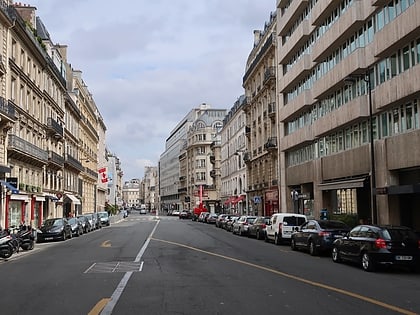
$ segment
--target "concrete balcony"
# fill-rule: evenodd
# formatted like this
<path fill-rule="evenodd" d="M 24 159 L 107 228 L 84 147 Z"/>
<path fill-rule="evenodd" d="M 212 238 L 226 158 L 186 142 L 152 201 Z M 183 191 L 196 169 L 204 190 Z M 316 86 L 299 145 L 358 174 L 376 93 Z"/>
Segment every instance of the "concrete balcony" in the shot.
<path fill-rule="evenodd" d="M 277 29 L 279 33 L 280 37 L 286 35 L 289 30 L 295 22 L 296 17 L 299 17 L 300 15 L 304 10 L 307 6 L 309 2 L 309 0 L 303 0 L 299 1 L 292 1 L 292 2 L 283 15 L 277 21 Z"/>
<path fill-rule="evenodd" d="M 375 34 L 374 45 L 374 55 L 381 58 L 388 56 L 393 52 L 395 52 L 397 48 L 401 46 L 400 42 L 408 43 L 409 41 L 418 38 L 420 31 L 420 19 L 418 18 L 420 15 L 420 2 L 416 2 L 409 8 L 403 12 L 394 20 L 390 24 L 385 25 L 383 29 Z M 391 45 L 388 43 L 394 43 Z"/>
<path fill-rule="evenodd" d="M 324 75 L 322 79 L 315 81 L 312 88 L 313 94 L 314 99 L 322 99 L 326 95 L 337 89 L 338 84 L 340 86 L 344 85 L 344 78 L 345 78 L 354 74 L 363 74 L 373 61 L 374 57 L 369 53 L 369 46 L 364 48 L 359 48 L 349 55 L 331 70 Z M 371 45 L 370 48 L 374 48 Z"/>
<path fill-rule="evenodd" d="M 419 87 L 418 82 L 420 82 L 420 64 L 417 65 L 407 70 L 401 74 L 375 87 L 373 97 L 374 111 L 375 113 L 375 109 L 380 109 L 389 105 L 399 100 L 404 99 L 408 97 L 413 97 L 419 91 Z M 402 81 L 405 84 L 401 84 Z"/>
<path fill-rule="evenodd" d="M 315 63 L 313 63 L 310 54 L 304 54 L 301 59 L 292 66 L 283 76 L 279 81 L 278 86 L 280 93 L 283 93 L 295 85 L 306 76 L 310 73 L 311 70 Z"/>
<path fill-rule="evenodd" d="M 288 120 L 298 112 L 311 107 L 314 103 L 315 101 L 312 95 L 312 90 L 305 90 L 304 92 L 281 108 L 279 108 L 279 120 L 280 122 L 284 122 Z"/>
<path fill-rule="evenodd" d="M 279 64 L 286 64 L 293 54 L 295 54 L 308 39 L 310 35 L 313 30 L 313 26 L 311 26 L 308 20 L 304 20 L 299 26 L 287 40 L 287 41 L 278 48 L 278 58 Z"/>
<path fill-rule="evenodd" d="M 315 62 L 320 62 L 337 49 L 338 43 L 342 43 L 352 34 L 359 30 L 364 24 L 366 19 L 369 17 L 373 10 L 368 1 L 354 1 L 354 4 L 342 15 L 338 21 L 336 21 L 326 33 L 314 43 L 312 50 L 312 57 Z"/>
<path fill-rule="evenodd" d="M 303 128 L 301 128 L 292 133 L 293 134 L 285 135 L 282 139 L 280 145 L 280 151 L 285 151 L 293 149 L 295 147 L 300 146 L 306 144 L 312 143 L 314 139 L 314 137 L 312 125 L 310 125 Z"/>
<path fill-rule="evenodd" d="M 311 13 L 311 17 L 310 20 L 312 25 L 320 26 L 324 21 L 331 13 L 333 9 L 337 7 L 340 4 L 341 0 L 332 0 L 328 1 L 318 1 L 312 9 Z"/>
<path fill-rule="evenodd" d="M 342 128 L 343 126 L 355 123 L 359 121 L 366 120 L 369 116 L 369 99 L 367 94 L 359 97 L 344 105 L 315 121 L 312 125 L 313 130 L 313 134 L 315 138 L 321 137 L 329 133 L 333 130 Z"/>

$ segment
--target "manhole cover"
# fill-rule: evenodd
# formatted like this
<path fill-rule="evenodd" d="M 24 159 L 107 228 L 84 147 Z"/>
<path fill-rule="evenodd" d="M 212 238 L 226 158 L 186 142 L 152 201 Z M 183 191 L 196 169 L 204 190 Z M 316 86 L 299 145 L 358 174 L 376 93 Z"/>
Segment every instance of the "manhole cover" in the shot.
<path fill-rule="evenodd" d="M 137 272 L 141 271 L 143 263 L 144 262 L 134 262 L 121 261 L 117 262 L 103 262 L 95 263 L 87 269 L 84 273 L 101 273 L 130 272 Z"/>

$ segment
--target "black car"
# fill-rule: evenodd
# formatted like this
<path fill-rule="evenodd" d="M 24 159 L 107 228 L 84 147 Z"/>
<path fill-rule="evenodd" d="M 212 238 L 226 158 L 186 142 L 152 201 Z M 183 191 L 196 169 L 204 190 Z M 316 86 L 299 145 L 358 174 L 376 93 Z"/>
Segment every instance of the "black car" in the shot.
<path fill-rule="evenodd" d="M 250 237 L 254 237 L 260 240 L 260 239 L 264 239 L 264 230 L 269 222 L 270 220 L 270 216 L 258 216 L 250 226 L 249 224 L 248 231 L 248 236 Z"/>
<path fill-rule="evenodd" d="M 85 233 L 87 233 L 93 230 L 93 229 L 89 220 L 87 216 L 82 215 L 77 217 L 81 222 L 82 224 L 84 234 Z"/>
<path fill-rule="evenodd" d="M 83 234 L 83 226 L 81 220 L 75 217 L 70 217 L 72 218 L 68 218 L 68 223 L 70 224 L 71 228 L 71 232 L 73 236 L 79 236 Z"/>
<path fill-rule="evenodd" d="M 333 245 L 332 258 L 333 262 L 352 261 L 360 264 L 365 271 L 374 271 L 376 267 L 380 265 L 397 266 L 404 266 L 409 268 L 413 271 L 419 268 L 420 252 L 420 240 L 418 235 L 408 227 L 398 226 L 359 225 L 354 228 L 344 237 L 336 240 Z"/>
<path fill-rule="evenodd" d="M 60 240 L 65 240 L 72 237 L 71 227 L 66 218 L 52 218 L 50 219 L 46 219 L 42 225 L 37 231 L 37 242 L 49 241 Z"/>
<path fill-rule="evenodd" d="M 335 240 L 344 236 L 351 230 L 344 222 L 335 220 L 309 220 L 302 225 L 291 235 L 291 246 L 292 250 L 302 249 L 308 251 L 312 255 L 317 255 L 318 253 L 331 251 Z"/>

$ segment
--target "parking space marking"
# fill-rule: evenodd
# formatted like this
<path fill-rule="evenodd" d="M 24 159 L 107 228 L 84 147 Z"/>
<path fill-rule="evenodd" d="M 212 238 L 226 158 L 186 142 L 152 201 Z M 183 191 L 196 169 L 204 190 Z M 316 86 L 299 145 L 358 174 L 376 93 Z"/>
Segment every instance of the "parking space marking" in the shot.
<path fill-rule="evenodd" d="M 190 246 L 183 244 L 156 238 L 150 238 L 155 241 L 156 241 L 186 248 L 195 251 L 203 253 L 249 266 L 255 268 L 266 271 L 291 279 L 313 286 L 332 291 L 357 299 L 382 307 L 402 314 L 409 315 L 417 315 L 417 313 L 384 302 L 346 290 L 338 288 L 318 282 L 313 281 L 280 271 L 267 267 L 248 262 L 243 260 L 219 254 L 211 252 Z"/>

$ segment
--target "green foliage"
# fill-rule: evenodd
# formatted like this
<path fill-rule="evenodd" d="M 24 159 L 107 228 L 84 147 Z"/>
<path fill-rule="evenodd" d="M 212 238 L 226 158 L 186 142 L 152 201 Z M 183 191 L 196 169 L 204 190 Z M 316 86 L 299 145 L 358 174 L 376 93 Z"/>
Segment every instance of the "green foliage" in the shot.
<path fill-rule="evenodd" d="M 351 228 L 352 228 L 359 224 L 358 214 L 332 214 L 329 219 L 333 220 L 337 220 L 341 221 L 345 223 Z"/>

